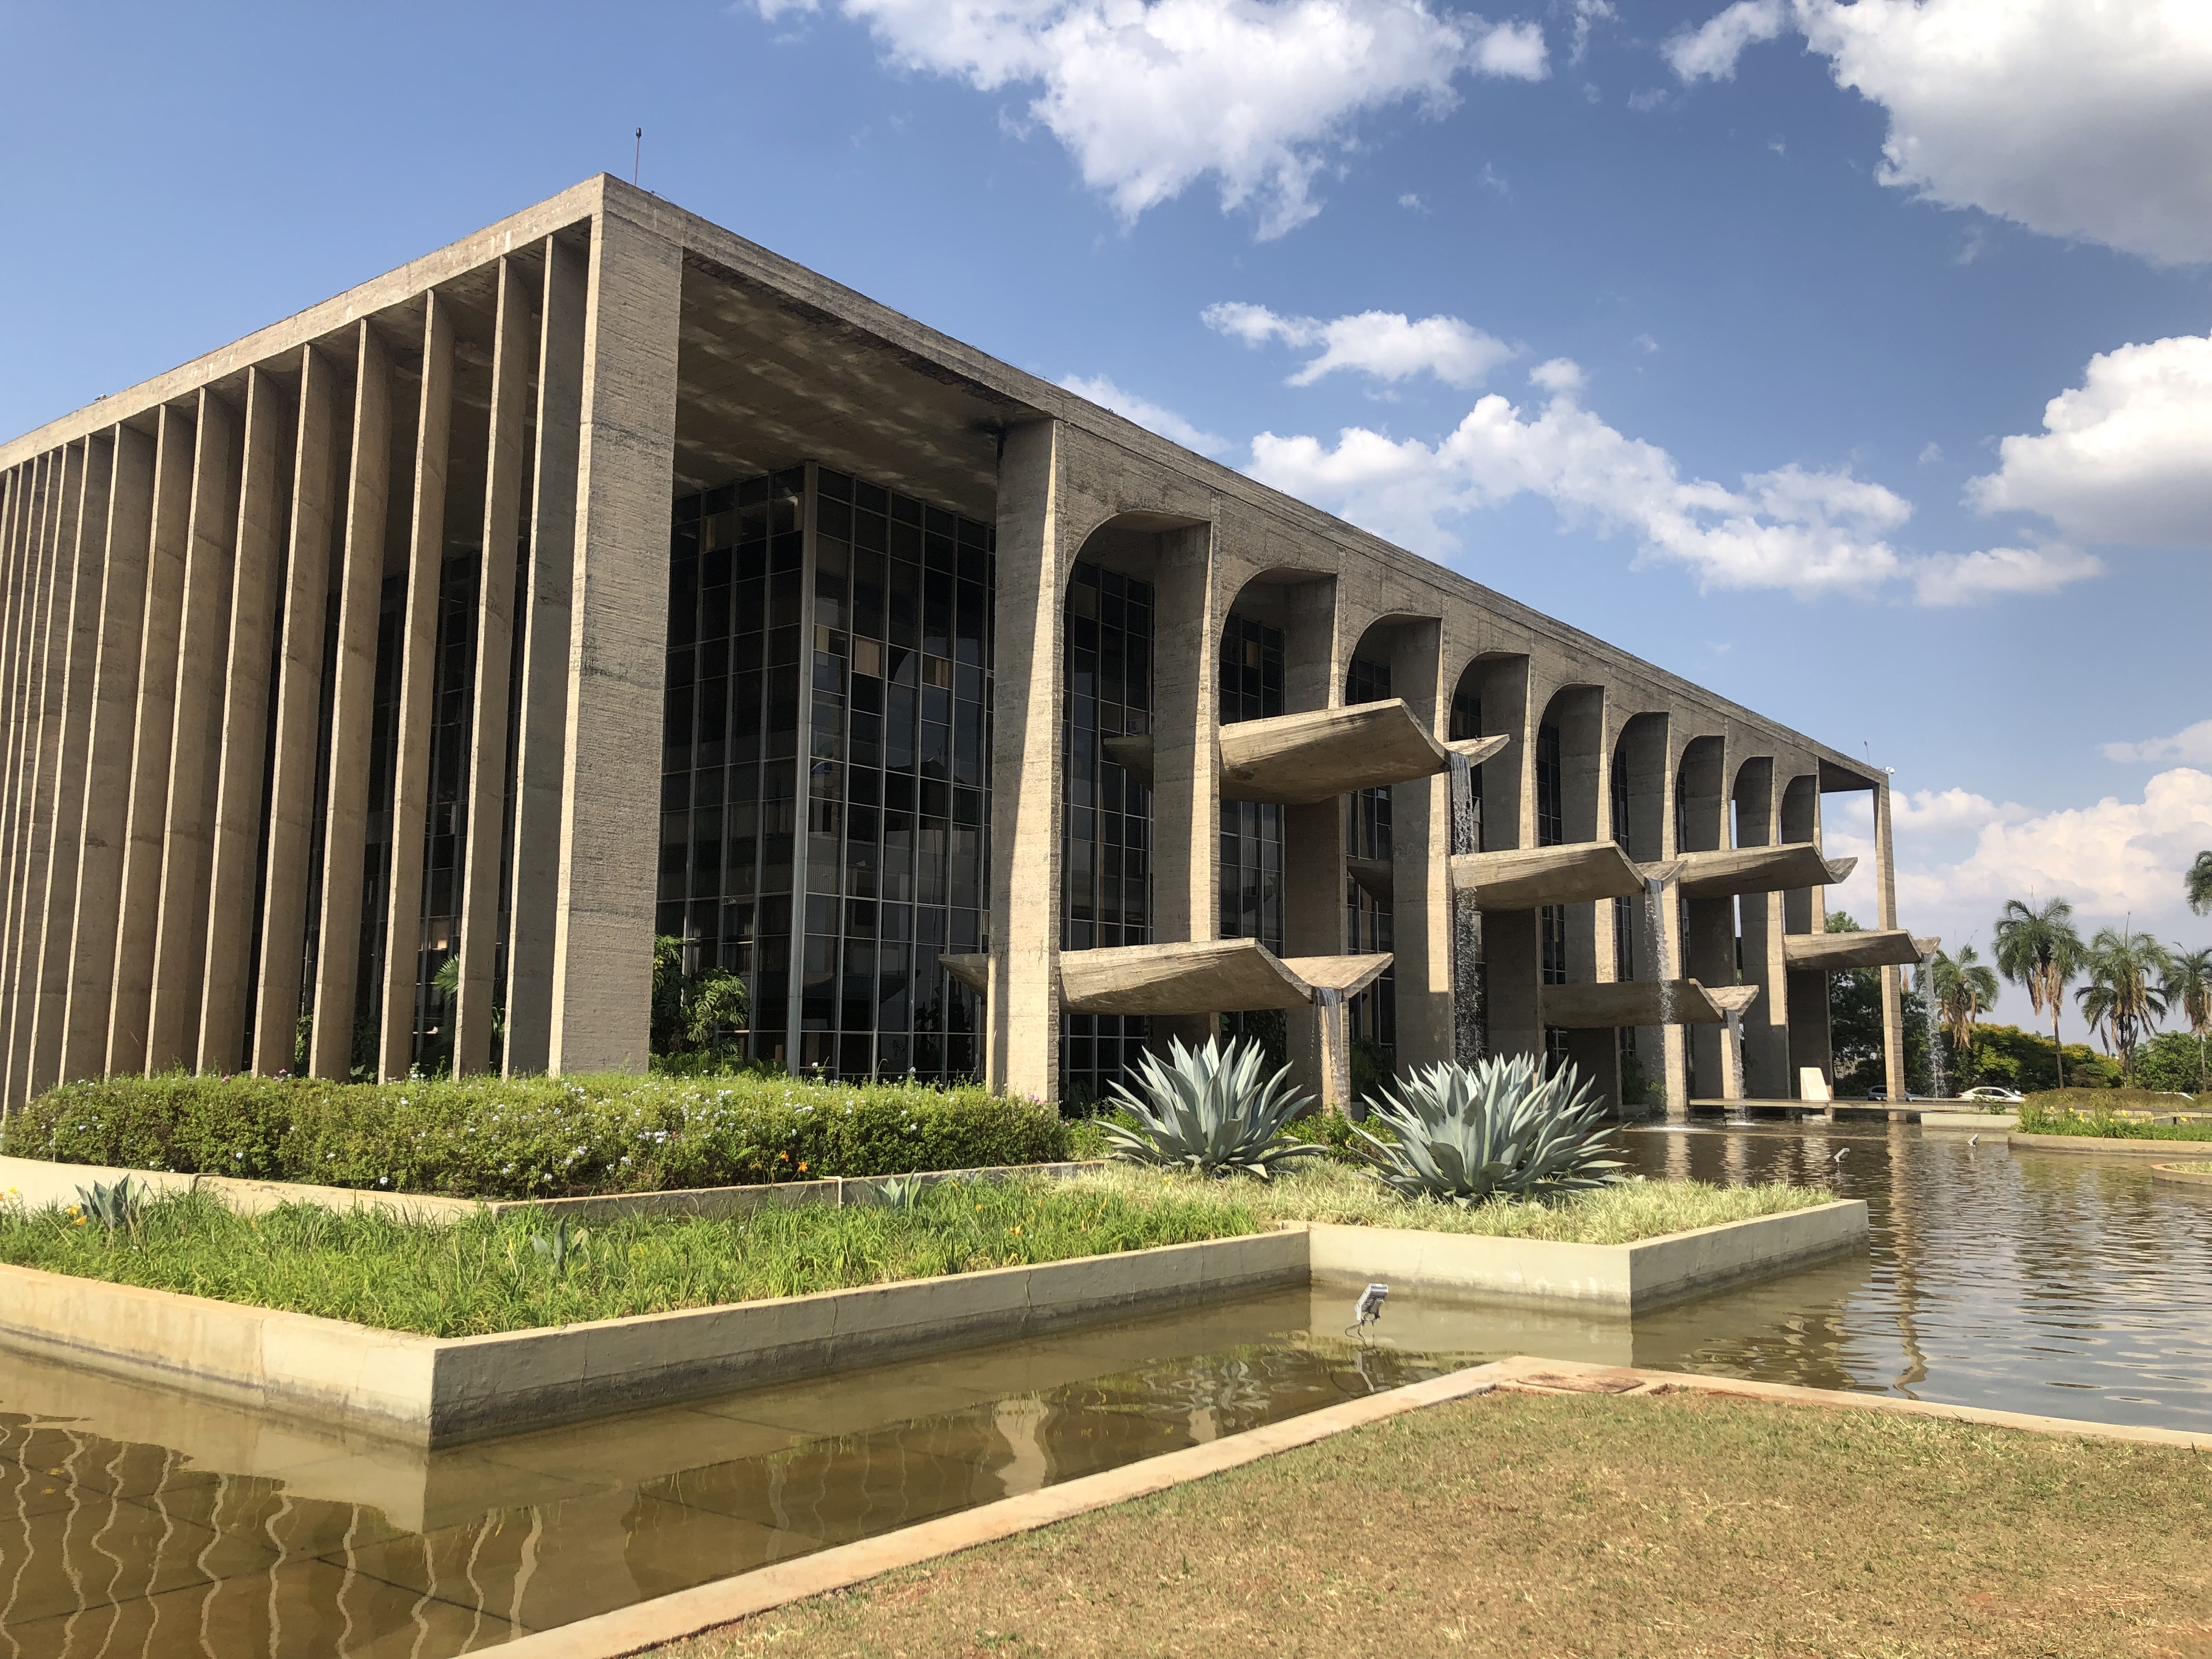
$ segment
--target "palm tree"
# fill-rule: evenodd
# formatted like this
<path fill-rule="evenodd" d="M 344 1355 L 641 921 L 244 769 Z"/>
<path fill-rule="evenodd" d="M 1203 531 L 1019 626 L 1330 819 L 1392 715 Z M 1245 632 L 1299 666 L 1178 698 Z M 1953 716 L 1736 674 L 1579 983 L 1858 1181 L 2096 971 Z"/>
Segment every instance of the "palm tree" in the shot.
<path fill-rule="evenodd" d="M 2166 948 L 2148 934 L 2136 934 L 2125 927 L 2118 930 L 2101 928 L 2090 944 L 2083 965 L 2089 982 L 2077 995 L 2086 1018 L 2108 1026 L 2129 1082 L 2132 1083 L 2134 1054 L 2139 1041 L 2167 1011 L 2163 984 L 2171 963 Z"/>
<path fill-rule="evenodd" d="M 1938 949 L 1931 964 L 1932 989 L 1937 1011 L 1961 1072 L 1972 1069 L 1973 1030 L 1979 1012 L 1995 1003 L 1999 989 L 1996 975 L 1989 965 L 1981 962 L 1973 945 L 1963 945 L 1954 957 Z"/>
<path fill-rule="evenodd" d="M 2200 1043 L 2199 1094 L 2205 1092 L 2207 1074 L 2206 1046 L 2208 1030 L 2212 1032 L 2212 949 L 2185 951 L 2177 945 L 2171 950 L 2161 988 L 2170 1010 L 2178 1008 Z"/>
<path fill-rule="evenodd" d="M 2026 988 L 2036 1013 L 2048 1012 L 2051 1018 L 2058 1085 L 2064 1087 L 2063 1048 L 2060 1042 L 2059 1024 L 2065 988 L 2080 972 L 2085 947 L 2071 920 L 2071 905 L 2063 898 L 2054 898 L 2039 909 L 2018 898 L 2008 901 L 1995 927 L 1994 953 L 1996 969 L 2005 980 Z"/>
<path fill-rule="evenodd" d="M 2185 887 L 2187 902 L 2191 911 L 2199 915 L 2212 914 L 2212 848 L 2198 852 L 2191 866 L 2185 873 Z"/>

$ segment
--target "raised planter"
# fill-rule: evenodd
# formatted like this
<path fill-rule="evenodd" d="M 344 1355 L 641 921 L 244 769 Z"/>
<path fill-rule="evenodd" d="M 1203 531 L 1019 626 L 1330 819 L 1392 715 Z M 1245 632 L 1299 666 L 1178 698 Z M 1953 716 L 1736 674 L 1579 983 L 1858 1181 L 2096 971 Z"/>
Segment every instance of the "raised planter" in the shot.
<path fill-rule="evenodd" d="M 1863 1245 L 1869 1231 L 1869 1207 L 1863 1200 L 1839 1200 L 1808 1208 L 1616 1245 L 1586 1244 L 1368 1226 L 1309 1224 L 1310 1269 L 1316 1279 L 1370 1280 L 1516 1302 L 1631 1314 L 1728 1285 L 1771 1274 Z"/>
<path fill-rule="evenodd" d="M 2151 1173 L 2154 1182 L 2179 1185 L 2212 1187 L 2212 1169 L 2200 1170 L 2187 1170 L 2172 1164 L 2158 1164 L 2152 1166 Z M 2212 1152 L 2208 1152 L 2208 1158 L 2199 1160 L 2188 1160 L 2212 1164 Z"/>
<path fill-rule="evenodd" d="M 1922 1111 L 1917 1121 L 1923 1128 L 1995 1134 L 2000 1131 L 2010 1132 L 2018 1122 L 2018 1112 L 2014 1109 L 1997 1112 L 1951 1111 Z"/>
<path fill-rule="evenodd" d="M 78 1188 L 127 1179 L 150 1195 L 198 1189 L 212 1192 L 239 1213 L 260 1214 L 288 1203 L 310 1203 L 338 1211 L 375 1208 L 410 1220 L 443 1221 L 535 1208 L 582 1223 L 623 1215 L 720 1217 L 763 1207 L 869 1201 L 873 1190 L 890 1176 L 854 1177 L 536 1200 L 488 1200 L 70 1164 L 0 1156 L 0 1200 L 18 1199 L 30 1209 L 77 1202 Z M 1020 1176 L 1063 1176 L 1099 1166 L 1092 1161 L 916 1172 L 925 1185 L 950 1180 L 1002 1179 Z"/>
<path fill-rule="evenodd" d="M 1864 1241 L 1868 1206 L 1847 1200 L 1616 1247 L 1365 1227 L 1289 1224 L 1271 1233 L 789 1297 L 477 1337 L 443 1339 L 0 1264 L 0 1343 L 88 1370 L 155 1382 L 262 1410 L 349 1425 L 417 1444 L 442 1444 L 1002 1340 L 1046 1328 L 1278 1286 L 1380 1277 L 1397 1286 L 1621 1315 L 1835 1254 Z"/>
<path fill-rule="evenodd" d="M 2103 1154 L 2160 1158 L 2171 1161 L 2191 1161 L 2190 1148 L 2202 1146 L 2203 1158 L 2212 1160 L 2212 1140 L 2196 1142 L 2160 1139 L 2028 1133 L 2015 1131 L 2008 1135 L 2008 1145 L 2018 1148 L 2085 1154 Z"/>

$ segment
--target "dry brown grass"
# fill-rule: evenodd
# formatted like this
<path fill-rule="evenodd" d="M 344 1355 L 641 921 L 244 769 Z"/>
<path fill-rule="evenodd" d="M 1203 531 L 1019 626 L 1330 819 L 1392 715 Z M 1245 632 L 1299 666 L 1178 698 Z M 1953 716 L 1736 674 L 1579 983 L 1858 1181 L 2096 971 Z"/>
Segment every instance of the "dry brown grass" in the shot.
<path fill-rule="evenodd" d="M 2212 1659 L 2212 1468 L 2192 1452 L 2060 1438 L 1905 1417 L 1688 1395 L 1622 1398 L 1498 1395 L 1409 1414 L 1172 1491 L 780 1610 L 660 1653 L 661 1659 L 1118 1659 L 1127 1656 L 1358 1659 L 1442 1653 L 1500 1659 L 1766 1659 L 1770 1656 Z"/>

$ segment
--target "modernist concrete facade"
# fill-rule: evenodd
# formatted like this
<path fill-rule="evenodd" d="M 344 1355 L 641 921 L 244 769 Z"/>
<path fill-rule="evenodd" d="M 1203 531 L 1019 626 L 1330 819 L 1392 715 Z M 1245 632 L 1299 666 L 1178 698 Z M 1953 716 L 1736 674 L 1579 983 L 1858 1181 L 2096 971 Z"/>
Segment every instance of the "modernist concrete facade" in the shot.
<path fill-rule="evenodd" d="M 175 1066 L 404 1076 L 415 1066 L 572 1072 L 644 1065 L 655 931 L 747 975 L 757 1053 L 832 1072 L 972 1073 L 1038 1097 L 1109 1075 L 1139 1044 L 1203 1032 L 1255 983 L 1308 1075 L 1340 1096 L 1346 1031 L 1388 1040 L 1401 1066 L 1463 1053 L 1474 985 L 1454 935 L 1481 937 L 1481 1039 L 1496 1052 L 1564 1052 L 1615 1088 L 1625 1050 L 1668 1093 L 1787 1097 L 1830 1065 L 1822 887 L 1841 872 L 1817 855 L 1826 794 L 1873 793 L 1878 872 L 1890 1092 L 1902 1095 L 1899 969 L 1920 947 L 1896 927 L 1885 775 L 954 342 L 651 196 L 604 176 L 261 332 L 0 447 L 0 1049 L 9 1102 L 65 1079 Z M 1294 967 L 1225 980 L 1215 942 L 1237 934 Z M 1093 958 L 1066 1011 L 1061 958 L 1086 948 L 1135 952 L 1125 1012 L 1117 958 Z M 1389 949 L 1389 973 L 1329 961 Z"/>

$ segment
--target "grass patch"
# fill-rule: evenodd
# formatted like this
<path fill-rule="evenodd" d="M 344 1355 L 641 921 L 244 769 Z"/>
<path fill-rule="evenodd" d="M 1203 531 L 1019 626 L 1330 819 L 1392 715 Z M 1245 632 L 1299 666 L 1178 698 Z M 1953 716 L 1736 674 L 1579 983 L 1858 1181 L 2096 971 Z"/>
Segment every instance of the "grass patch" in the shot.
<path fill-rule="evenodd" d="M 2177 1162 L 2166 1167 L 2176 1172 L 2212 1174 L 2212 1161 L 2196 1161 L 2192 1162 Z"/>
<path fill-rule="evenodd" d="M 508 1079 L 491 1077 L 374 1085 L 176 1073 L 72 1084 L 50 1091 L 0 1121 L 0 1153 L 60 1162 L 483 1198 L 521 1199 L 655 1190 L 1060 1161 L 1070 1156 L 1071 1130 L 1051 1107 L 971 1087 L 823 1083 L 759 1073 L 691 1078 L 630 1074 Z"/>
<path fill-rule="evenodd" d="M 771 1206 L 732 1218 L 623 1218 L 566 1232 L 566 1261 L 553 1260 L 553 1223 L 535 1209 L 444 1224 L 404 1220 L 371 1208 L 343 1213 L 295 1204 L 249 1218 L 203 1194 L 180 1194 L 146 1203 L 135 1226 L 113 1232 L 68 1210 L 0 1206 L 0 1262 L 437 1336 L 463 1336 L 573 1323 L 1099 1255 L 1255 1232 L 1267 1224 L 1253 1209 L 1221 1196 L 1158 1193 L 1139 1202 L 1113 1191 L 1034 1180 L 939 1183 L 918 1195 L 911 1206 Z"/>
<path fill-rule="evenodd" d="M 1580 1243 L 1620 1244 L 1684 1231 L 1794 1211 L 1832 1200 L 1833 1193 L 1781 1184 L 1726 1187 L 1700 1182 L 1632 1181 L 1540 1201 L 1499 1199 L 1467 1208 L 1442 1200 L 1402 1199 L 1350 1169 L 1316 1158 L 1265 1184 L 1253 1181 L 1213 1182 L 1117 1164 L 1070 1178 L 1071 1188 L 1112 1194 L 1139 1203 L 1166 1199 L 1254 1212 L 1266 1221 L 1313 1221 Z"/>
<path fill-rule="evenodd" d="M 2052 1107 L 2045 1103 L 2045 1097 L 2033 1096 L 2021 1105 L 2016 1127 L 2020 1133 L 2099 1138 L 2202 1142 L 2212 1141 L 2212 1120 L 2172 1123 L 2154 1123 L 2141 1118 L 2123 1115 L 2100 1105 L 2087 1111 L 2065 1106 Z M 2137 1108 L 2170 1112 L 2185 1104 L 2171 1097 L 2154 1097 L 2165 1103 L 2154 1108 Z"/>
<path fill-rule="evenodd" d="M 1770 1659 L 1825 1654 L 1875 1659 L 2038 1659 L 2206 1652 L 2212 1510 L 2199 1457 L 2183 1450 L 2072 1440 L 1932 1420 L 1688 1395 L 1621 1399 L 1500 1395 L 1408 1414 L 1161 1493 L 767 1613 L 716 1634 L 658 1650 L 662 1659 L 873 1659 L 941 1654 L 1023 1659 L 1263 1653 L 1365 1659 L 1461 1653 L 1505 1659 Z"/>

